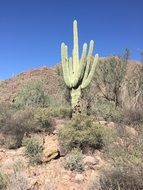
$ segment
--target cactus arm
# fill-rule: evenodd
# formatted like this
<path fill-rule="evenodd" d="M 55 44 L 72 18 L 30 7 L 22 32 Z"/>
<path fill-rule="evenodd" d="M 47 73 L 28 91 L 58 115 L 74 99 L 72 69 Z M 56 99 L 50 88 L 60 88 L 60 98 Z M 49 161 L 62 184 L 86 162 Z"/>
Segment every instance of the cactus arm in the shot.
<path fill-rule="evenodd" d="M 81 69 L 80 74 L 80 80 L 83 78 L 86 64 L 86 59 L 87 49 L 87 45 L 85 42 L 83 45 L 82 55 L 80 61 L 80 71 Z"/>
<path fill-rule="evenodd" d="M 79 66 L 79 55 L 78 40 L 78 33 L 77 22 L 78 21 L 74 20 L 73 25 L 73 69 L 74 73 L 78 70 Z"/>
<path fill-rule="evenodd" d="M 87 49 L 87 45 L 88 44 L 84 43 L 83 48 L 82 55 L 80 60 L 80 64 L 78 69 L 76 73 L 74 75 L 74 79 L 73 86 L 76 86 L 81 79 L 82 79 L 84 72 L 86 61 L 85 61 Z"/>
<path fill-rule="evenodd" d="M 93 77 L 95 70 L 98 60 L 98 54 L 96 54 L 94 58 L 93 64 L 92 65 L 88 76 L 86 80 L 82 82 L 84 83 L 81 84 L 81 87 L 82 89 L 87 87 L 91 81 Z"/>
<path fill-rule="evenodd" d="M 69 75 L 71 86 L 73 86 L 73 66 L 72 63 L 73 65 L 72 61 L 72 57 L 70 57 L 69 60 Z"/>
<path fill-rule="evenodd" d="M 68 64 L 68 60 L 67 55 L 68 57 L 67 52 L 67 45 L 66 47 L 64 43 L 62 43 L 61 46 L 61 54 L 62 62 L 63 74 L 66 85 L 70 88 L 71 86 L 69 79 L 69 73 Z"/>
<path fill-rule="evenodd" d="M 90 42 L 89 49 L 87 57 L 87 62 L 86 69 L 84 75 L 83 80 L 84 82 L 87 78 L 89 73 L 90 68 L 90 64 L 92 56 L 94 46 L 94 42 L 92 39 Z"/>

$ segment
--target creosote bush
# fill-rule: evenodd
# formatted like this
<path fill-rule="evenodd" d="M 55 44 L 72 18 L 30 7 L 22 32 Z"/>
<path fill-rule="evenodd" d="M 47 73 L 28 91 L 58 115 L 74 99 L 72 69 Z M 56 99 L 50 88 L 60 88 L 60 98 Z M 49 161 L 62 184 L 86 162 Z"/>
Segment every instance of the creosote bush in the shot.
<path fill-rule="evenodd" d="M 93 151 L 96 149 L 102 149 L 106 144 L 106 146 L 114 140 L 114 132 L 110 129 L 106 127 L 94 123 L 93 119 L 92 119 L 89 117 L 81 115 L 78 115 L 78 116 L 74 118 L 66 124 L 65 125 L 60 131 L 59 133 L 59 137 L 60 145 L 67 151 L 69 151 L 73 149 L 74 148 L 78 148 L 82 150 L 84 151 L 82 152 Z"/>
<path fill-rule="evenodd" d="M 71 171 L 76 170 L 74 171 L 82 172 L 84 169 L 83 155 L 81 150 L 77 149 L 73 149 L 67 156 L 65 159 L 65 163 L 64 164 L 65 168 L 71 170 Z"/>
<path fill-rule="evenodd" d="M 30 138 L 32 139 L 27 139 L 23 144 L 26 148 L 26 152 L 25 152 L 26 154 L 29 158 L 31 163 L 34 164 L 40 164 L 42 162 L 41 158 L 43 150 L 42 144 L 41 146 L 39 142 L 39 141 L 34 138 Z"/>

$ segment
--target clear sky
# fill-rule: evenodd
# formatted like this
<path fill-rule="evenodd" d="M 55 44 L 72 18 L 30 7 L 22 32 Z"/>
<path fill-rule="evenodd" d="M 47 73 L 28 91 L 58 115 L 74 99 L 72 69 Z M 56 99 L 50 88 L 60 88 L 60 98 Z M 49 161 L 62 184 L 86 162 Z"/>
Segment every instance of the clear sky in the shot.
<path fill-rule="evenodd" d="M 125 48 L 129 48 L 132 53 L 132 59 L 140 60 L 139 50 L 143 50 L 143 0 L 0 0 L 0 79 L 6 79 L 14 75 L 24 71 L 42 66 L 51 66 L 59 62 L 60 62 L 60 44 L 64 41 L 69 46 L 69 50 L 71 51 L 72 45 L 72 23 L 75 18 L 78 22 L 79 36 L 79 42 L 80 46 L 85 42 L 89 42 L 92 38 L 95 42 L 95 53 L 97 53 L 101 56 L 106 56 L 114 54 L 120 54 Z"/>

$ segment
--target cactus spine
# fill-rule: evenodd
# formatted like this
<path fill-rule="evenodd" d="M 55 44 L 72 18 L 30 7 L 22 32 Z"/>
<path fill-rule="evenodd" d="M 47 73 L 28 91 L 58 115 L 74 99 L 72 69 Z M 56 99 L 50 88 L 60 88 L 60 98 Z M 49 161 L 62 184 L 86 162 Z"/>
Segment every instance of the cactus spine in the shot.
<path fill-rule="evenodd" d="M 64 80 L 68 88 L 71 89 L 71 101 L 72 107 L 73 109 L 76 105 L 81 95 L 81 90 L 87 87 L 90 83 L 94 74 L 95 69 L 98 59 L 98 54 L 96 54 L 92 63 L 92 54 L 94 46 L 94 42 L 92 39 L 90 42 L 88 53 L 87 52 L 87 44 L 85 43 L 83 44 L 83 48 L 81 57 L 79 60 L 79 54 L 78 39 L 78 35 L 77 22 L 78 21 L 74 20 L 73 25 L 73 46 L 72 57 L 68 58 L 68 47 L 63 42 L 61 45 L 61 59 L 63 71 Z"/>

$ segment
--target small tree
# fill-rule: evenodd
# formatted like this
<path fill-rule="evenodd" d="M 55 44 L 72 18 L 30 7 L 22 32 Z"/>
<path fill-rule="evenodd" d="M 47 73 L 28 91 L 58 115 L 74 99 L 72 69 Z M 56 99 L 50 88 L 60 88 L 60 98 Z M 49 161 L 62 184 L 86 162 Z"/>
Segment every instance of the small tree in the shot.
<path fill-rule="evenodd" d="M 100 60 L 100 61 L 95 72 L 94 79 L 97 86 L 101 93 L 102 93 L 103 97 L 110 101 L 114 101 L 116 106 L 119 105 L 119 96 L 121 84 L 125 76 L 127 63 L 127 57 L 111 56 L 113 57 L 108 57 L 110 58 Z"/>

